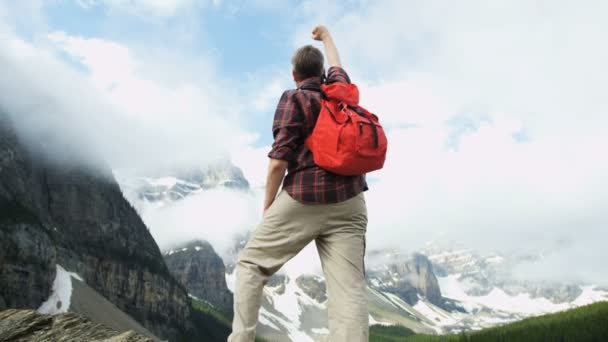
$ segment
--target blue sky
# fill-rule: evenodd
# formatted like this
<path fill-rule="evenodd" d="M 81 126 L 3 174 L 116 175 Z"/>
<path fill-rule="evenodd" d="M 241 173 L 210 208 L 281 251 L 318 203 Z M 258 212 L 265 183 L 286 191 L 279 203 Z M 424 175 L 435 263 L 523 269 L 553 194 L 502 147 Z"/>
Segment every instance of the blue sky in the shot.
<path fill-rule="evenodd" d="M 219 77 L 227 78 L 237 83 L 249 74 L 276 68 L 285 68 L 284 80 L 289 81 L 289 61 L 293 51 L 290 41 L 293 30 L 292 18 L 284 16 L 281 12 L 281 8 L 254 6 L 244 0 L 230 6 L 209 4 L 194 6 L 183 11 L 189 12 L 174 17 L 158 18 L 121 11 L 102 3 L 93 3 L 87 6 L 71 1 L 61 1 L 47 4 L 44 8 L 44 13 L 48 18 L 48 24 L 54 30 L 58 30 L 74 36 L 101 38 L 135 46 L 144 45 L 148 48 L 170 49 L 194 59 L 201 55 L 211 59 Z M 255 144 L 270 144 L 269 123 L 273 114 L 268 111 L 252 113 L 256 120 L 246 120 L 246 127 L 260 133 L 260 139 Z"/>
<path fill-rule="evenodd" d="M 126 13 L 122 13 L 100 3 L 87 8 L 72 2 L 65 1 L 48 6 L 49 23 L 52 27 L 73 35 L 97 37 L 129 43 L 158 45 L 181 50 L 181 53 L 193 55 L 213 53 L 223 72 L 232 77 L 248 72 L 266 64 L 284 63 L 284 58 L 290 54 L 286 45 L 291 33 L 287 24 L 276 11 L 262 9 L 242 3 L 237 10 L 213 5 L 193 7 L 185 17 L 180 16 L 158 19 Z M 188 28 L 187 37 L 183 39 L 175 36 L 183 32 L 184 28 Z"/>
<path fill-rule="evenodd" d="M 604 267 L 580 251 L 606 251 L 596 244 L 607 239 L 605 214 L 608 201 L 608 160 L 598 157 L 608 145 L 608 102 L 605 95 L 608 47 L 604 42 L 608 27 L 604 17 L 608 2 L 591 0 L 580 4 L 569 1 L 465 1 L 455 4 L 442 1 L 390 0 L 375 1 L 181 0 L 28 0 L 0 2 L 0 105 L 13 115 L 18 125 L 34 137 L 57 132 L 80 141 L 83 156 L 104 157 L 112 167 L 148 167 L 163 163 L 202 163 L 229 155 L 255 186 L 263 186 L 274 108 L 283 90 L 294 86 L 290 78 L 290 56 L 298 46 L 311 43 L 310 32 L 315 24 L 326 23 L 333 35 L 348 73 L 361 90 L 361 104 L 378 114 L 390 137 L 386 168 L 371 175 L 375 182 L 368 194 L 370 218 L 370 246 L 381 246 L 405 240 L 409 249 L 435 238 L 456 239 L 481 249 L 564 250 L 559 258 L 547 257 L 543 270 L 562 264 L 565 254 L 588 267 L 580 273 L 608 276 Z M 570 241 L 566 247 L 557 241 Z"/>

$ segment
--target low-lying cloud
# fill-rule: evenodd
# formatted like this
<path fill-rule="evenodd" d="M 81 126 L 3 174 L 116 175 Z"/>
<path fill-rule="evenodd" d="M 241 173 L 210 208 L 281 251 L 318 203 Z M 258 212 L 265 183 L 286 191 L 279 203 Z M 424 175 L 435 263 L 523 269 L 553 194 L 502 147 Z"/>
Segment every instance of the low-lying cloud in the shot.
<path fill-rule="evenodd" d="M 217 252 L 223 255 L 235 247 L 239 234 L 254 229 L 256 223 L 261 219 L 262 209 L 260 204 L 262 203 L 261 192 L 247 192 L 218 188 L 191 195 L 179 201 L 170 204 L 159 209 L 147 210 L 141 212 L 143 220 L 150 228 L 152 234 L 162 250 L 169 250 L 194 239 L 201 239 L 209 241 Z"/>
<path fill-rule="evenodd" d="M 20 39 L 7 30 L 0 32 L 3 42 L 0 54 L 2 69 L 0 76 L 0 106 L 10 117 L 25 141 L 31 146 L 44 146 L 52 158 L 74 163 L 96 163 L 101 159 L 114 168 L 134 168 L 143 169 L 175 165 L 197 165 L 227 157 L 230 150 L 235 150 L 234 144 L 240 144 L 245 133 L 238 125 L 238 111 L 225 101 L 231 96 L 214 87 L 218 84 L 205 81 L 214 77 L 204 63 L 182 64 L 182 75 L 175 71 L 176 65 L 184 60 L 170 61 L 165 68 L 162 63 L 150 63 L 130 48 L 115 42 L 71 36 L 55 31 L 37 44 Z M 201 73 L 196 76 L 200 83 L 184 77 L 186 67 L 192 73 Z"/>

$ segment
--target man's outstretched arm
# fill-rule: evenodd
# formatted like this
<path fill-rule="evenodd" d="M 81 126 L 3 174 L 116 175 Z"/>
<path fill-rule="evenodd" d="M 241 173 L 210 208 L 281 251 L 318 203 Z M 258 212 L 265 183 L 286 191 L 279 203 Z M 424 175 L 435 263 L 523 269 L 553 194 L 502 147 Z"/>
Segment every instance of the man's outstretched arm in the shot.
<path fill-rule="evenodd" d="M 279 188 L 283 180 L 286 171 L 288 166 L 288 162 L 284 160 L 274 159 L 271 158 L 269 164 L 266 182 L 266 190 L 264 204 L 264 213 L 272 204 L 275 198 Z"/>
<path fill-rule="evenodd" d="M 341 67 L 341 63 L 339 55 L 336 47 L 332 37 L 328 30 L 325 26 L 318 26 L 313 29 L 312 36 L 313 40 L 318 40 L 323 42 L 325 47 L 326 56 L 330 67 Z"/>

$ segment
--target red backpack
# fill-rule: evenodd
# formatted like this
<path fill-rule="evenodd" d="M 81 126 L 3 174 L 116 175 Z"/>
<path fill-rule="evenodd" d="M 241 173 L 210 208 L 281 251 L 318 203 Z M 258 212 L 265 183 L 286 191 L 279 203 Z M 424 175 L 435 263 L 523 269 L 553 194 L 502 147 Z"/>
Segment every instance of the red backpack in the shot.
<path fill-rule="evenodd" d="M 336 82 L 329 85 L 321 85 L 322 94 L 321 109 L 315 126 L 311 135 L 307 137 L 305 143 L 312 152 L 315 164 L 324 169 L 337 174 L 347 176 L 361 175 L 382 168 L 384 164 L 387 150 L 387 139 L 384 131 L 376 115 L 359 106 L 359 92 L 356 85 L 340 82 Z"/>

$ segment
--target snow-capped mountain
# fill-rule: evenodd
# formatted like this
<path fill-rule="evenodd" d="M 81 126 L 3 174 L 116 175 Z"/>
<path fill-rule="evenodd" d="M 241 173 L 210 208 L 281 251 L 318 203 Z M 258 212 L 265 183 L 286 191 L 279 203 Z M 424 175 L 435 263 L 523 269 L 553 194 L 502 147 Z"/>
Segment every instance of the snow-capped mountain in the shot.
<path fill-rule="evenodd" d="M 561 303 L 575 301 L 582 293 L 584 287 L 591 285 L 580 282 L 564 282 L 529 280 L 514 276 L 513 272 L 515 268 L 523 263 L 533 262 L 540 259 L 543 255 L 519 254 L 506 254 L 500 255 L 496 254 L 482 255 L 471 250 L 463 248 L 454 249 L 450 248 L 442 249 L 429 245 L 420 252 L 427 255 L 432 262 L 439 277 L 445 277 L 457 275 L 467 295 L 478 296 L 487 295 L 497 287 L 512 297 L 522 293 L 528 293 L 531 298 L 545 298 L 554 303 Z"/>
<path fill-rule="evenodd" d="M 161 208 L 192 195 L 209 189 L 224 188 L 244 191 L 249 190 L 249 183 L 245 178 L 240 168 L 236 167 L 229 160 L 223 160 L 205 166 L 197 167 L 179 168 L 157 171 L 143 175 L 139 172 L 134 170 L 114 170 L 114 175 L 120 184 L 124 195 L 139 212 Z"/>
<path fill-rule="evenodd" d="M 428 257 L 420 253 L 408 256 L 402 255 L 393 250 L 372 252 L 368 254 L 391 256 L 383 260 L 393 260 L 384 264 L 373 263 L 373 268 L 368 270 L 368 292 L 370 316 L 370 324 L 400 324 L 420 333 L 441 334 L 466 330 L 476 330 L 515 321 L 531 316 L 560 311 L 608 299 L 608 292 L 591 285 L 559 285 L 563 287 L 577 287 L 579 294 L 561 301 L 539 295 L 543 293 L 550 293 L 548 285 L 537 284 L 536 288 L 545 287 L 545 292 L 529 292 L 524 289 L 533 287 L 528 281 L 521 292 L 513 292 L 513 285 L 507 291 L 498 285 L 507 283 L 505 277 L 493 284 L 487 275 L 481 284 L 475 284 L 475 278 L 492 273 L 488 269 L 501 263 L 508 258 L 495 255 L 481 257 L 470 251 L 435 250 L 433 255 L 427 248 Z M 311 275 L 292 276 L 288 274 L 281 274 L 272 278 L 264 290 L 263 308 L 260 312 L 260 334 L 273 340 L 286 341 L 324 341 L 327 336 L 327 306 L 324 281 L 322 277 Z M 234 274 L 231 267 L 227 267 L 227 285 L 232 291 L 234 284 Z M 482 285 L 491 289 L 482 293 L 478 292 Z M 435 276 L 436 268 L 441 276 Z M 515 279 L 508 284 L 515 284 Z"/>
<path fill-rule="evenodd" d="M 527 317 L 560 311 L 608 299 L 608 292 L 595 285 L 578 282 L 556 282 L 523 280 L 512 275 L 512 270 L 521 263 L 536 260 L 542 256 L 524 254 L 501 255 L 495 254 L 482 255 L 466 248 L 441 248 L 430 244 L 419 253 L 426 254 L 435 267 L 439 285 L 443 297 L 452 300 L 464 309 L 464 315 L 456 313 L 454 317 L 463 324 L 444 327 L 444 331 L 464 329 L 477 329 L 521 319 Z"/>
<path fill-rule="evenodd" d="M 393 249 L 368 251 L 367 264 L 368 293 L 371 324 L 400 324 L 420 333 L 444 333 L 478 329 L 519 320 L 530 316 L 553 312 L 608 299 L 608 291 L 590 284 L 570 282 L 561 283 L 524 280 L 513 277 L 510 271 L 522 262 L 529 262 L 542 256 L 515 254 L 511 255 L 481 254 L 467 248 L 454 248 L 430 244 L 415 253 L 406 253 Z M 327 341 L 327 297 L 323 278 L 312 274 L 292 274 L 288 271 L 272 277 L 264 290 L 263 304 L 260 314 L 259 335 L 270 340 L 285 341 Z M 155 177 L 118 177 L 126 196 L 137 209 L 157 210 L 201 192 L 218 187 L 247 190 L 248 183 L 237 168 L 226 162 L 214 167 L 180 173 L 175 172 Z M 235 240 L 230 250 L 220 251 L 226 265 L 225 281 L 229 290 L 234 291 L 234 260 L 248 239 L 248 234 L 244 234 Z M 205 289 L 190 284 L 194 292 L 205 293 Z M 209 303 L 214 301 L 210 298 L 201 298 Z M 188 269 L 190 272 L 204 271 Z"/>
<path fill-rule="evenodd" d="M 279 341 L 326 341 L 329 333 L 327 322 L 327 298 L 325 281 L 321 276 L 304 274 L 297 276 L 286 274 L 278 274 L 272 277 L 264 289 L 264 295 L 260 312 L 258 334 L 268 339 Z M 424 298 L 419 296 L 416 305 L 410 305 L 398 295 L 378 289 L 373 285 L 369 285 L 368 292 L 370 314 L 369 319 L 371 324 L 401 324 L 419 332 L 430 333 L 435 333 L 435 323 L 425 316 L 431 313 L 443 317 L 447 317 L 447 313 Z M 229 266 L 226 278 L 229 289 L 234 290 L 235 274 Z"/>

